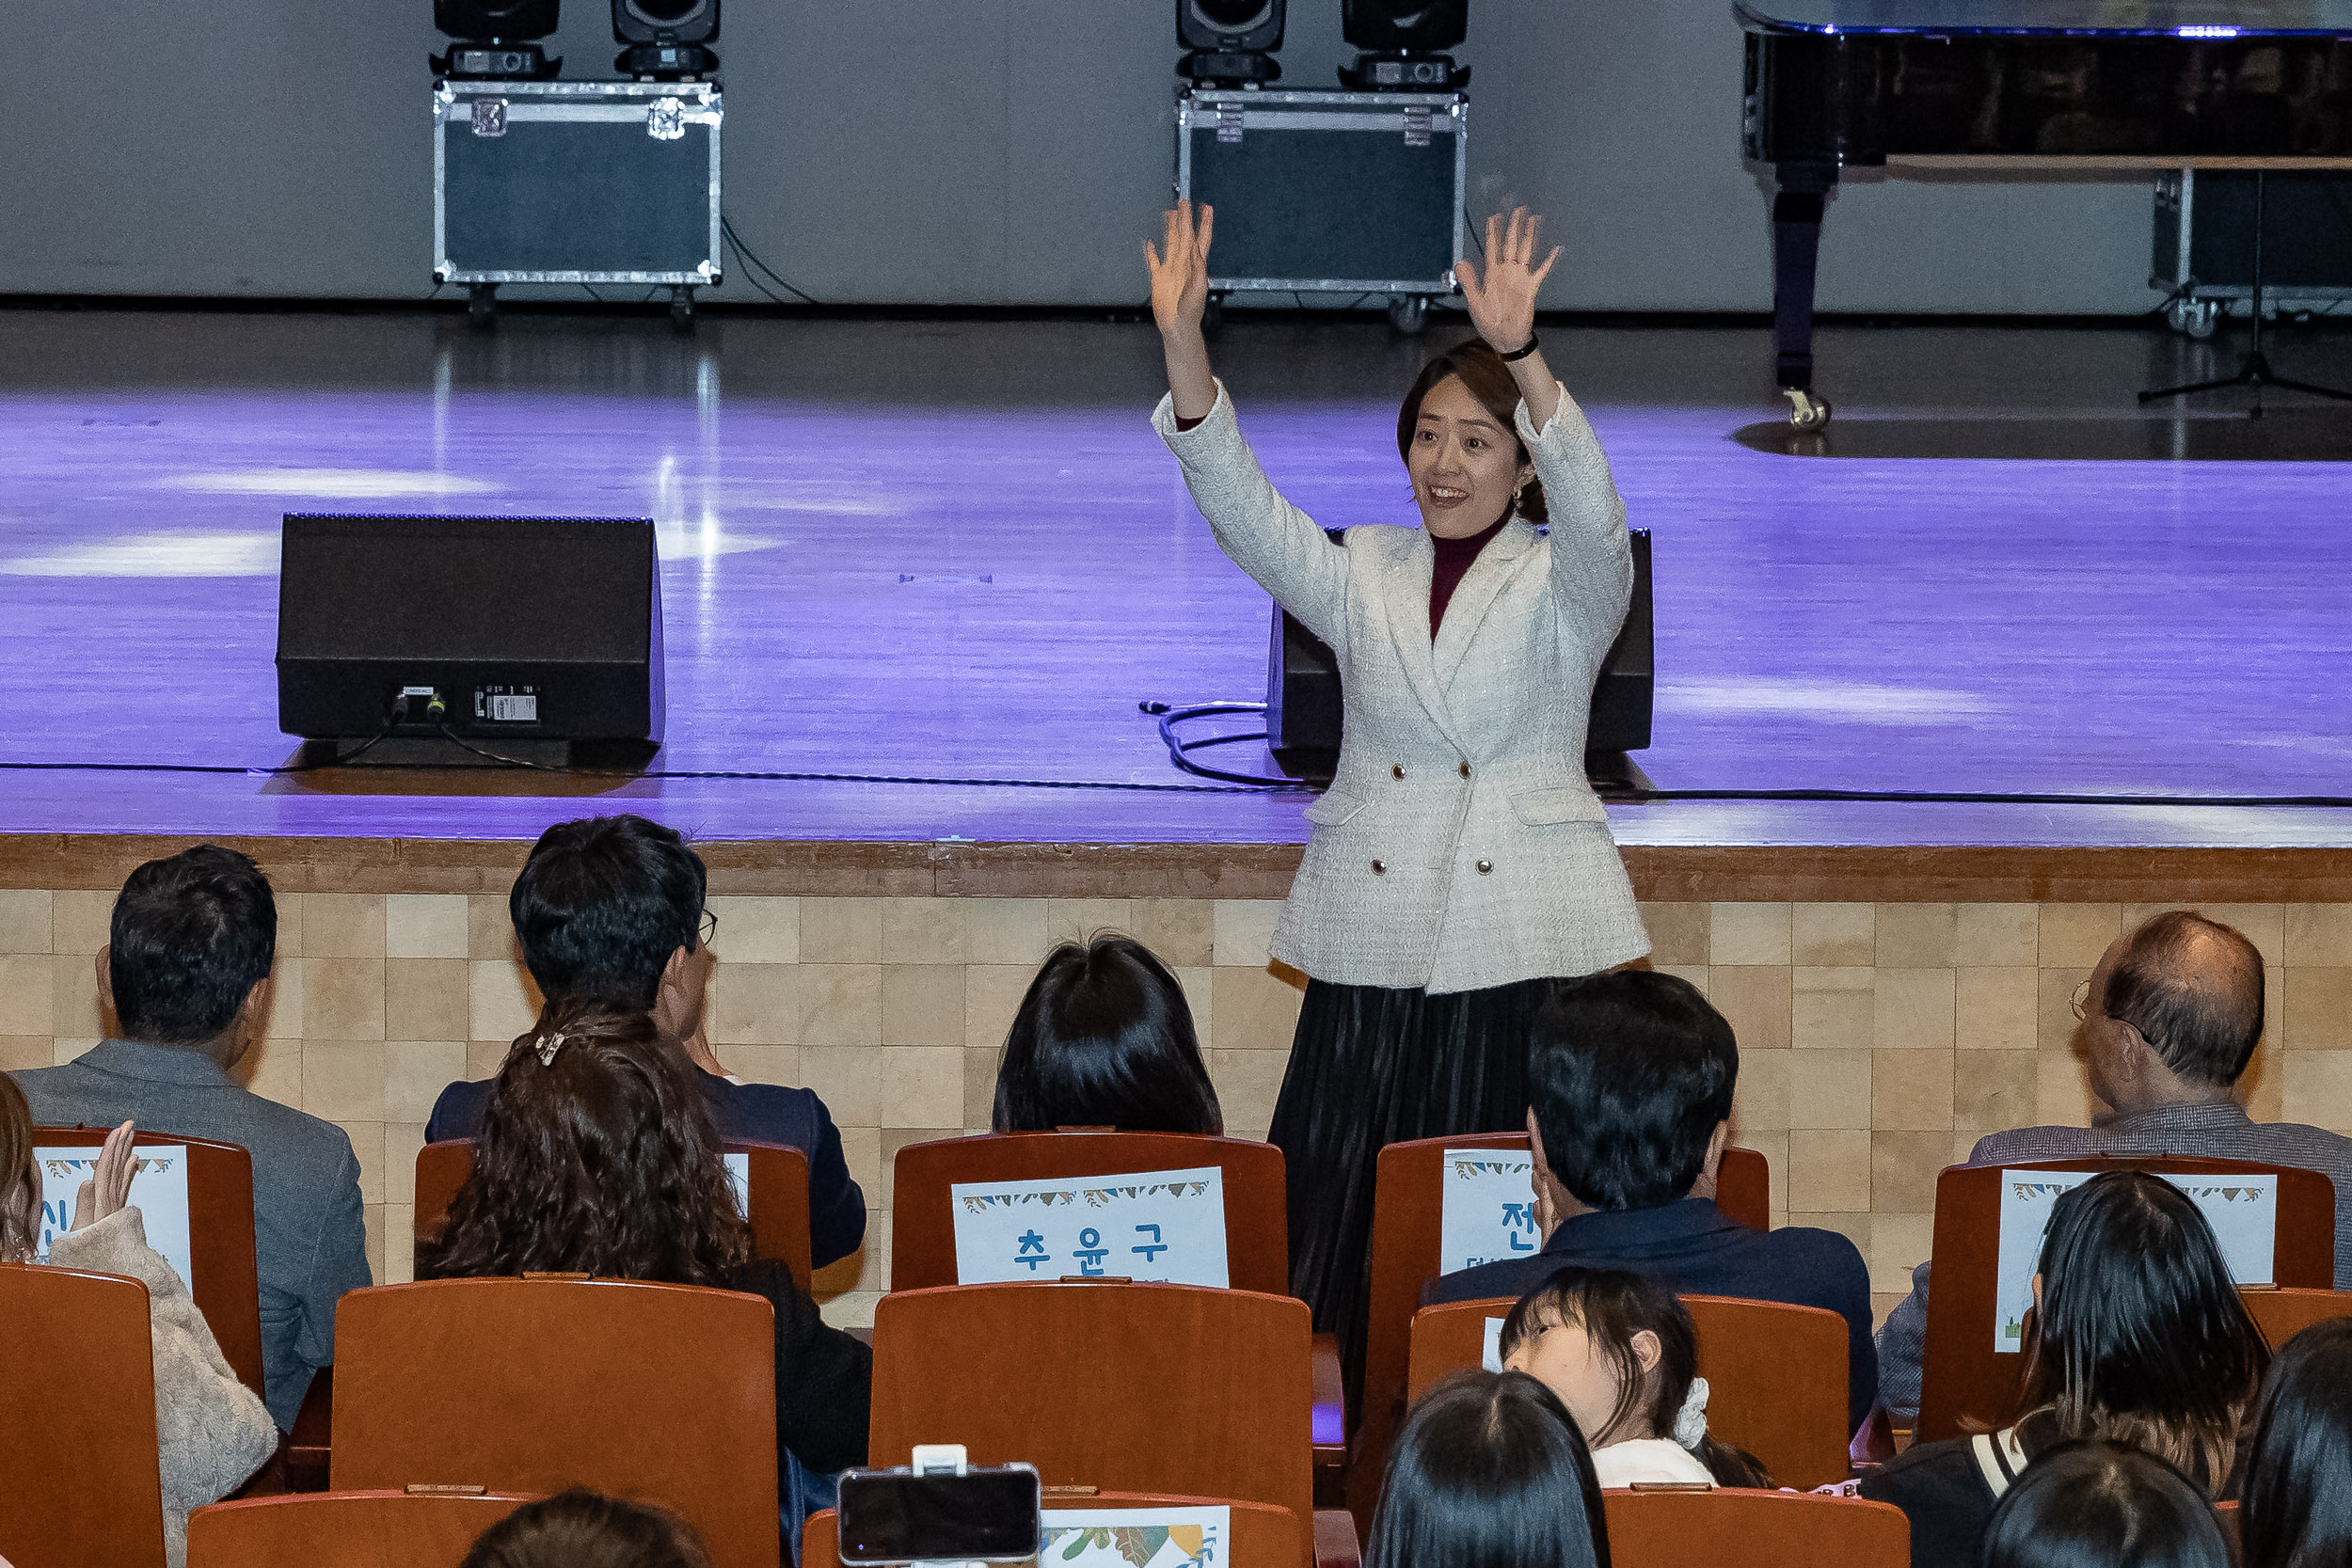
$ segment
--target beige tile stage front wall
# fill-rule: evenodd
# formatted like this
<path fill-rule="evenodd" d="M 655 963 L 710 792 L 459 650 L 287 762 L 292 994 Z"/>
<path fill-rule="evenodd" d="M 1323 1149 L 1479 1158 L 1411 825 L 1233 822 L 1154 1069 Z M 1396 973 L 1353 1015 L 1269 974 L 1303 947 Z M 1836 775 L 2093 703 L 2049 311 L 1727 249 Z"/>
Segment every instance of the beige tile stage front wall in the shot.
<path fill-rule="evenodd" d="M 1852 1236 L 1869 1260 L 1882 1314 L 1930 1249 L 1934 1176 L 1986 1131 L 2035 1122 L 2082 1122 L 2091 1107 L 2074 1049 L 2069 997 L 2110 939 L 2151 909 L 2115 904 L 1663 903 L 1645 905 L 1658 965 L 1702 986 L 1735 1024 L 1742 1049 L 1737 1138 L 1772 1161 L 1773 1220 L 1830 1227 Z M 723 1060 L 745 1078 L 815 1088 L 831 1107 L 871 1209 L 866 1253 L 819 1275 L 829 1319 L 864 1323 L 887 1282 L 890 1156 L 903 1144 L 987 1127 L 997 1049 L 1033 969 L 1054 942 L 1112 928 L 1140 936 L 1174 968 L 1190 995 L 1232 1132 L 1263 1136 L 1280 1081 L 1300 996 L 1297 978 L 1270 965 L 1266 949 L 1277 904 L 1254 899 L 713 898 L 719 927 L 709 1031 Z M 254 1090 L 343 1125 L 359 1151 L 373 1260 L 380 1280 L 408 1277 L 413 1163 L 433 1097 L 452 1078 L 489 1076 L 537 1000 L 514 956 L 502 895 L 303 894 L 282 897 L 276 1004 L 266 1046 L 246 1068 Z M 2269 1023 L 2245 1090 L 2252 1112 L 2352 1132 L 2352 904 L 2207 906 L 2249 933 L 2269 964 Z M 70 1060 L 101 1034 L 93 970 L 113 897 L 109 892 L 0 892 L 0 1070 Z"/>

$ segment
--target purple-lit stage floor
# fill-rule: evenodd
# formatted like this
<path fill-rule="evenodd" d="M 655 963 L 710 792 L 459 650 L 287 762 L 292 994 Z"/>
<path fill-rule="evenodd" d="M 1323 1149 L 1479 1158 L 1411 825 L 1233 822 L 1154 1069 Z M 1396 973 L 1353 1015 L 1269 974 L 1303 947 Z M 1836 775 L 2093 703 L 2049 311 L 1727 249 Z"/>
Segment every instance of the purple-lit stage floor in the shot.
<path fill-rule="evenodd" d="M 690 339 L 651 319 L 516 315 L 486 336 L 446 315 L 0 312 L 0 761 L 278 765 L 294 752 L 274 722 L 277 518 L 287 510 L 651 515 L 660 525 L 668 656 L 667 768 L 1178 784 L 1140 702 L 1263 697 L 1267 602 L 1215 548 L 1145 419 L 1160 386 L 1150 327 L 1102 323 L 705 320 Z M 2235 366 L 2236 343 L 2192 345 L 2152 328 L 1829 328 L 1821 376 L 1840 413 L 1823 456 L 1783 453 L 1760 329 L 1548 329 L 1548 346 L 1601 432 L 1637 525 L 1654 531 L 1660 689 L 1647 772 L 1661 788 L 2343 794 L 2352 781 L 2352 413 L 2280 394 L 2258 426 L 2230 399 L 2144 418 L 2133 390 Z M 403 774 L 0 773 L 0 832 L 514 837 L 585 809 L 644 809 L 704 837 L 1264 843 L 1304 838 L 1297 796 L 747 781 L 575 781 L 476 773 L 451 794 Z M 1374 325 L 1237 320 L 1216 352 L 1277 483 L 1326 524 L 1411 520 L 1392 438 L 1394 399 L 1423 350 Z M 1616 809 L 1627 843 L 2348 844 L 2352 811 L 1679 803 Z M 2352 336 L 2291 330 L 2277 353 L 2284 373 L 2352 381 Z"/>

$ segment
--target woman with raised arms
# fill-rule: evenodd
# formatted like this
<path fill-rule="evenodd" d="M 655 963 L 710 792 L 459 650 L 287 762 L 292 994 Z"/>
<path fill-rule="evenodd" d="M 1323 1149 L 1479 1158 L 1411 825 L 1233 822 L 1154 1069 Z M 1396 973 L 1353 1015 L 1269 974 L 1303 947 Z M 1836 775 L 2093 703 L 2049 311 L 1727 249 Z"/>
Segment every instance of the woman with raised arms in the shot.
<path fill-rule="evenodd" d="M 1534 328 L 1536 293 L 1559 251 L 1536 261 L 1539 222 L 1523 210 L 1487 223 L 1485 266 L 1456 269 L 1477 338 L 1431 358 L 1406 394 L 1396 428 L 1420 526 L 1350 528 L 1341 545 L 1274 490 L 1243 436 L 1231 395 L 1212 372 L 1202 330 L 1214 213 L 1183 205 L 1167 215 L 1163 248 L 1145 247 L 1170 389 L 1153 418 L 1223 551 L 1336 653 L 1343 688 L 1343 741 L 1332 786 L 1306 811 L 1313 834 L 1277 927 L 1271 953 L 1310 979 L 1270 1135 L 1288 1158 L 1293 1290 L 1314 1307 L 1316 1329 L 1340 1334 L 1351 1371 L 1361 1363 L 1367 1246 L 1377 1149 L 1389 1142 L 1523 1127 L 1527 1025 L 1550 981 L 1624 965 L 1650 949 L 1620 856 L 1582 767 L 1590 692 L 1629 605 L 1634 573 L 1624 507 L 1594 432 L 1541 356 Z"/>

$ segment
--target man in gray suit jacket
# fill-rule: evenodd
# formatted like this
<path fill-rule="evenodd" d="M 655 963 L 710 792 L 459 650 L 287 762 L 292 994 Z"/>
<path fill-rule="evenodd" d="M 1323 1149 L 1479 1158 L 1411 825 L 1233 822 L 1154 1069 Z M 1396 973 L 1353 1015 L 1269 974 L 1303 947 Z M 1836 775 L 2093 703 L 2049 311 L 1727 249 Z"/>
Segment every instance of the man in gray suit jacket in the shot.
<path fill-rule="evenodd" d="M 66 1066 L 15 1074 L 38 1124 L 111 1126 L 132 1118 L 145 1131 L 223 1141 L 246 1148 L 252 1158 L 265 1402 L 278 1426 L 291 1429 L 315 1370 L 332 1362 L 335 1304 L 345 1291 L 369 1285 L 358 1164 L 349 1137 L 333 1124 L 252 1094 L 230 1074 L 263 1034 L 268 1016 L 277 915 L 269 883 L 250 858 L 209 844 L 141 866 L 129 877 L 113 909 L 109 945 L 97 958 L 101 998 L 116 1014 L 121 1032 Z"/>
<path fill-rule="evenodd" d="M 2335 1287 L 2352 1290 L 2352 1140 L 2317 1127 L 2290 1123 L 2255 1124 L 2231 1095 L 2259 1042 L 2265 1011 L 2265 974 L 2260 951 L 2235 928 L 2185 910 L 2155 916 L 2110 945 L 2074 1003 L 2087 1051 L 2089 1087 L 2107 1107 L 2086 1128 L 2045 1126 L 1997 1132 L 1977 1142 L 1968 1164 L 1983 1166 L 2109 1155 L 2172 1155 L 2248 1161 L 2317 1171 L 2331 1178 L 2336 1195 Z M 1891 1314 L 1878 1337 L 1882 1401 L 1899 1420 L 1915 1416 L 1918 1407 L 1931 1263 L 1915 1268 L 1914 1291 Z"/>

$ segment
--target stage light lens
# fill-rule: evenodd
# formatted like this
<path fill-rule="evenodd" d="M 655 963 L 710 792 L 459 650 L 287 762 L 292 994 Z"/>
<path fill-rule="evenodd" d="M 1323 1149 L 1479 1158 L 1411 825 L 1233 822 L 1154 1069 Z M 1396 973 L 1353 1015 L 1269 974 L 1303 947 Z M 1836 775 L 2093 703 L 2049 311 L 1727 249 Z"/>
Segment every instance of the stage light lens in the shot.
<path fill-rule="evenodd" d="M 548 37 L 558 29 L 560 0 L 435 0 L 435 22 L 437 29 L 453 38 L 473 40 L 491 39 L 512 41 L 532 40 Z"/>
<path fill-rule="evenodd" d="M 1272 0 L 1192 0 L 1193 9 L 1201 21 L 1221 31 L 1239 32 L 1260 25 L 1269 20 L 1273 8 Z"/>
<path fill-rule="evenodd" d="M 674 27 L 693 20 L 709 7 L 709 0 L 627 0 L 627 9 L 640 20 L 656 26 Z"/>

